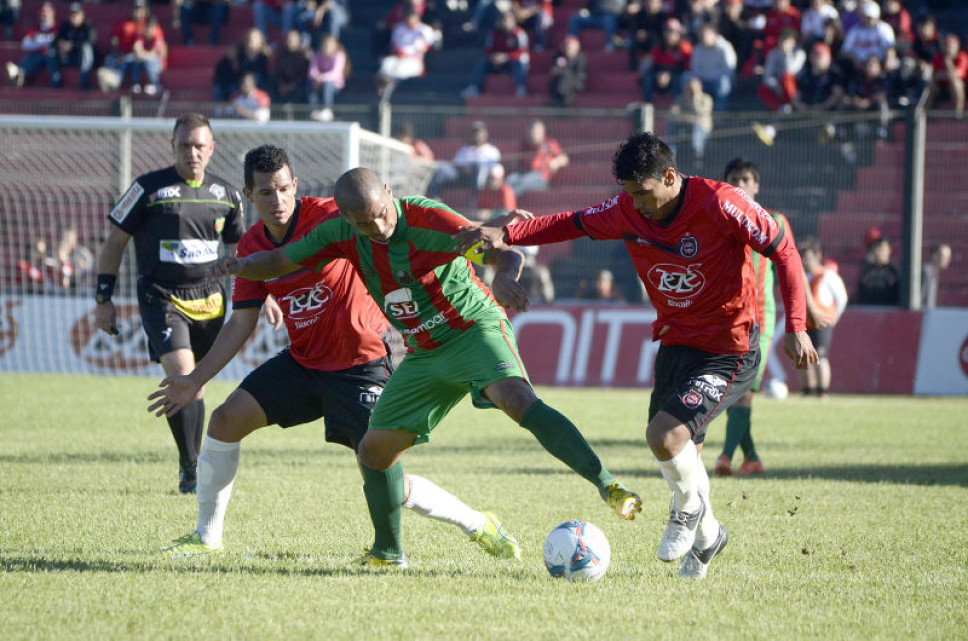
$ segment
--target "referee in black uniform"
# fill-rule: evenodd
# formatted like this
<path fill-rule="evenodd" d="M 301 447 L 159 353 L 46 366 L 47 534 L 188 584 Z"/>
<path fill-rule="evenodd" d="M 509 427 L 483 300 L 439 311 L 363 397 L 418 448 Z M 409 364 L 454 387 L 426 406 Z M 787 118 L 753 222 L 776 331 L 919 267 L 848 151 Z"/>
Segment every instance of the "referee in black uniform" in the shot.
<path fill-rule="evenodd" d="M 225 179 L 205 173 L 215 147 L 214 135 L 206 116 L 187 113 L 176 120 L 172 141 L 175 165 L 139 176 L 109 214 L 111 229 L 99 255 L 95 316 L 98 329 L 116 334 L 116 308 L 111 300 L 126 245 L 133 236 L 139 276 L 137 286 L 139 307 L 151 357 L 162 365 L 167 376 L 188 374 L 211 347 L 224 321 L 226 306 L 222 284 L 212 278 L 210 267 L 219 259 L 219 244 L 224 243 L 225 253 L 232 256 L 245 228 L 241 196 Z M 196 484 L 196 462 L 204 427 L 204 387 L 193 402 L 167 420 L 178 448 L 180 465 L 179 492 L 194 492 Z"/>

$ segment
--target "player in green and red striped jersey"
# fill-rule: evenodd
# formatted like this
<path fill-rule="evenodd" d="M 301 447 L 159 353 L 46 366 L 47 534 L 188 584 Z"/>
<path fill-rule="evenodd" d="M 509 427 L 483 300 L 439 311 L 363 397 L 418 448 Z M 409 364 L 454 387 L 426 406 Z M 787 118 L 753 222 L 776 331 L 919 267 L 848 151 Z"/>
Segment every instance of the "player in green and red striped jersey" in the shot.
<path fill-rule="evenodd" d="M 719 476 L 728 476 L 732 474 L 731 461 L 737 445 L 743 450 L 744 460 L 737 473 L 741 475 L 763 473 L 763 465 L 756 451 L 751 432 L 751 417 L 754 392 L 758 391 L 765 371 L 770 353 L 776 320 L 776 303 L 774 291 L 775 276 L 771 261 L 763 255 L 755 252 L 752 255 L 757 294 L 756 316 L 760 326 L 759 344 L 761 359 L 752 387 L 727 412 L 727 425 L 723 449 L 716 462 L 714 473 Z M 760 172 L 753 162 L 744 158 L 735 158 L 727 164 L 724 173 L 724 181 L 741 189 L 754 199 L 758 196 L 760 184 Z M 767 210 L 768 214 L 778 223 L 785 234 L 793 238 L 789 222 L 784 215 L 778 212 Z"/>
<path fill-rule="evenodd" d="M 526 308 L 528 298 L 518 283 L 522 257 L 516 250 L 504 249 L 473 256 L 497 268 L 492 290 L 475 276 L 467 258 L 454 250 L 451 236 L 470 221 L 445 205 L 422 197 L 395 198 L 371 170 L 360 168 L 348 171 L 337 180 L 333 193 L 341 216 L 321 223 L 302 240 L 278 249 L 221 261 L 221 272 L 263 281 L 305 266 L 318 270 L 330 261 L 345 257 L 354 265 L 378 306 L 408 341 L 408 353 L 390 379 L 375 409 L 357 455 L 364 475 L 364 489 L 376 537 L 361 561 L 364 567 L 408 566 L 400 538 L 400 507 L 403 489 L 402 453 L 412 445 L 428 441 L 433 428 L 469 392 L 476 407 L 496 407 L 534 434 L 543 447 L 597 487 L 603 499 L 624 519 L 632 519 L 641 508 L 641 499 L 616 481 L 570 420 L 537 398 L 519 356 L 512 328 L 500 304 L 519 310 Z"/>

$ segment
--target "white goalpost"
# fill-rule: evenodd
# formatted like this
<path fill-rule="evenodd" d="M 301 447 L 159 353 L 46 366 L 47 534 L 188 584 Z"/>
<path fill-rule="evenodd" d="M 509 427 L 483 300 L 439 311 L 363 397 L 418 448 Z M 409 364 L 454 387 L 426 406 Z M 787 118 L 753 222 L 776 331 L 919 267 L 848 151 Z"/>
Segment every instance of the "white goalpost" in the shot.
<path fill-rule="evenodd" d="M 97 331 L 93 324 L 94 258 L 108 230 L 107 214 L 136 176 L 174 164 L 170 141 L 175 119 L 0 116 L 0 293 L 0 372 L 67 372 L 118 375 L 157 375 L 158 369 L 148 358 L 135 296 L 136 269 L 130 246 L 122 266 L 115 298 L 119 312 L 121 335 L 113 338 Z M 303 195 L 330 196 L 335 179 L 346 170 L 363 165 L 375 171 L 398 195 L 423 194 L 434 170 L 434 164 L 414 158 L 412 146 L 367 130 L 354 122 L 272 122 L 261 124 L 246 121 L 212 119 L 217 147 L 207 170 L 242 188 L 243 156 L 249 149 L 267 143 L 286 148 Z M 284 346 L 286 336 L 261 325 L 257 335 L 221 376 L 236 379 Z M 246 209 L 247 225 L 256 221 L 254 211 Z"/>

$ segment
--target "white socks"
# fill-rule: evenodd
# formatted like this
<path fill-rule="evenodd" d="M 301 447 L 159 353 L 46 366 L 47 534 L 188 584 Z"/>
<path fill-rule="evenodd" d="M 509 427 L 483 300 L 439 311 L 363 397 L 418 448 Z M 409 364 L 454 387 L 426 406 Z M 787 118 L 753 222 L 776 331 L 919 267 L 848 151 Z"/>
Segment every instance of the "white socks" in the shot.
<path fill-rule="evenodd" d="M 695 444 L 690 440 L 678 454 L 668 461 L 658 461 L 661 473 L 673 491 L 674 497 L 673 507 L 674 511 L 695 512 L 700 508 L 700 500 L 698 492 L 698 472 L 697 468 L 701 466 Z"/>
<path fill-rule="evenodd" d="M 222 542 L 224 518 L 231 495 L 233 484 L 238 468 L 240 453 L 240 442 L 230 443 L 212 438 L 206 435 L 203 442 L 202 450 L 197 463 L 197 473 L 198 479 L 196 491 L 198 506 L 198 524 L 196 529 L 203 544 L 217 546 Z"/>
<path fill-rule="evenodd" d="M 714 544 L 718 536 L 720 524 L 713 514 L 712 504 L 710 498 L 710 481 L 707 471 L 701 461 L 701 457 L 697 457 L 698 463 L 697 468 L 698 492 L 706 499 L 706 509 L 704 515 L 697 528 L 695 546 L 700 549 L 705 549 Z"/>
<path fill-rule="evenodd" d="M 484 514 L 468 506 L 455 496 L 426 479 L 415 475 L 407 474 L 410 486 L 410 492 L 402 507 L 413 510 L 419 515 L 437 520 L 460 527 L 469 537 L 483 527 L 486 521 Z"/>

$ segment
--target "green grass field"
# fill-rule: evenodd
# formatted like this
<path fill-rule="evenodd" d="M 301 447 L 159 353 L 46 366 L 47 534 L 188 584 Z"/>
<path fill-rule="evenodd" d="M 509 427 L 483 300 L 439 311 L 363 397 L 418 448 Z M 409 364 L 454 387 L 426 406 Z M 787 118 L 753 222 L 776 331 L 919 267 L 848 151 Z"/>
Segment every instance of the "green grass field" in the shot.
<path fill-rule="evenodd" d="M 226 522 L 224 557 L 205 560 L 166 560 L 157 551 L 195 526 L 195 498 L 176 494 L 177 457 L 166 423 L 144 411 L 155 380 L 0 374 L 0 639 L 236 638 L 435 639 L 966 639 L 968 630 L 968 399 L 834 397 L 827 401 L 757 399 L 754 432 L 768 472 L 761 478 L 712 479 L 713 505 L 732 536 L 729 547 L 711 566 L 709 580 L 691 583 L 677 578 L 678 565 L 658 562 L 655 553 L 670 495 L 643 440 L 648 393 L 642 390 L 542 389 L 542 398 L 575 419 L 614 474 L 643 495 L 644 511 L 635 522 L 622 522 L 608 510 L 592 487 L 542 451 L 532 437 L 497 411 L 479 411 L 464 402 L 438 428 L 431 443 L 416 448 L 403 459 L 407 471 L 433 479 L 474 506 L 496 511 L 521 541 L 525 557 L 518 564 L 489 558 L 455 529 L 405 512 L 403 524 L 411 569 L 405 573 L 361 575 L 349 567 L 372 537 L 359 475 L 349 450 L 323 443 L 320 425 L 260 430 L 243 443 L 241 468 Z M 600 525 L 612 542 L 612 567 L 600 584 L 573 584 L 549 578 L 540 560 L 543 538 L 556 524 L 580 517 Z M 723 440 L 724 421 L 713 424 L 703 458 L 710 470 Z M 210 411 L 233 386 L 213 383 L 207 392 Z"/>

